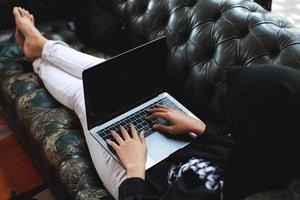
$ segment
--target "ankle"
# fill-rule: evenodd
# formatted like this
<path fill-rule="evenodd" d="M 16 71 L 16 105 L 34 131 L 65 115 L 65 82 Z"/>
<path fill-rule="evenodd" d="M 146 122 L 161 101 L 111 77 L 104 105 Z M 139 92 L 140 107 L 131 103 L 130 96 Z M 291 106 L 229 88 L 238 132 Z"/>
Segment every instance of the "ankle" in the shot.
<path fill-rule="evenodd" d="M 35 50 L 38 55 L 38 57 L 41 57 L 42 53 L 44 47 L 46 42 L 47 42 L 47 39 L 43 37 L 38 37 L 32 41 L 32 42 L 36 43 L 33 45 L 35 46 Z"/>
<path fill-rule="evenodd" d="M 45 39 L 47 38 L 41 37 L 38 42 L 37 47 L 38 45 L 38 48 L 41 52 L 42 53 L 44 47 L 46 42 L 49 40 Z"/>
<path fill-rule="evenodd" d="M 25 39 L 24 48 L 24 54 L 28 59 L 33 60 L 42 56 L 43 49 L 45 44 L 47 41 L 47 39 L 43 37 L 37 36 L 39 37 L 33 37 L 27 38 Z"/>

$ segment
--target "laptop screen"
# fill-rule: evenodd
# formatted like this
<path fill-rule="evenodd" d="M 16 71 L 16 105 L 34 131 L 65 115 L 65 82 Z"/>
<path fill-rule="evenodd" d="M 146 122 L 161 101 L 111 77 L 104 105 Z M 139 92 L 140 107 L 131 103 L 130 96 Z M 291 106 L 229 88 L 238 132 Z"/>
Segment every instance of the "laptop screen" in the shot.
<path fill-rule="evenodd" d="M 91 68 L 84 71 L 83 76 L 83 80 L 88 128 L 90 129 L 115 117 L 133 108 L 148 98 L 153 97 L 163 90 L 164 84 L 166 77 L 166 42 L 164 37 L 151 42 L 119 55 Z"/>

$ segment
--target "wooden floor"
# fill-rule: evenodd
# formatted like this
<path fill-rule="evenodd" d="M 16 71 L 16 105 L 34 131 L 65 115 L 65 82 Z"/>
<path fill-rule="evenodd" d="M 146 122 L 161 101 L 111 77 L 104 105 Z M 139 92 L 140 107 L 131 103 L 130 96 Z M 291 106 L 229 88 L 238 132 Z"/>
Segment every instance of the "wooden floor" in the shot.
<path fill-rule="evenodd" d="M 27 192 L 44 185 L 45 184 L 37 169 L 34 165 L 31 159 L 27 154 L 15 134 L 9 128 L 6 121 L 0 112 L 0 199 L 6 200 L 12 197 L 17 197 Z M 40 200 L 44 199 L 47 200 L 54 199 L 50 191 L 46 189 L 44 192 L 38 194 L 37 198 L 35 199 Z"/>

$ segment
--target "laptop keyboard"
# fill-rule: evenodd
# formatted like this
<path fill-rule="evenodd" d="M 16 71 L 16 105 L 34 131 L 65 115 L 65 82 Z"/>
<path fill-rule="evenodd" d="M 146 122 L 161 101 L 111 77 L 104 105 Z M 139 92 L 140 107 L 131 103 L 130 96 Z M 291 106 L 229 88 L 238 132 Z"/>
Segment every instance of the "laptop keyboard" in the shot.
<path fill-rule="evenodd" d="M 145 138 L 155 132 L 151 129 L 154 124 L 161 124 L 165 125 L 168 124 L 166 120 L 160 118 L 152 120 L 147 120 L 147 122 L 144 118 L 148 115 L 147 109 L 153 108 L 156 106 L 155 105 L 159 104 L 172 107 L 181 110 L 168 98 L 166 97 L 144 108 L 129 116 L 128 116 L 121 120 L 111 125 L 106 128 L 101 130 L 98 132 L 99 136 L 103 138 L 104 140 L 109 139 L 111 139 L 111 132 L 109 131 L 113 130 L 120 134 L 119 126 L 123 126 L 128 132 L 129 130 L 129 124 L 132 123 L 135 127 L 139 133 L 144 130 Z"/>

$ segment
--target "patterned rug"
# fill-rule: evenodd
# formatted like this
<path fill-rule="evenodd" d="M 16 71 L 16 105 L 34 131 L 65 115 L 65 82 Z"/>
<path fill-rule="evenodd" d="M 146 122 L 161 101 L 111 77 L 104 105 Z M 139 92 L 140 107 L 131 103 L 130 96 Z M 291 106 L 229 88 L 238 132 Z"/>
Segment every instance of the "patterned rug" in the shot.
<path fill-rule="evenodd" d="M 0 112 L 0 199 L 3 200 L 9 199 L 13 194 L 18 195 L 25 192 L 33 189 L 44 184 L 43 180 L 30 158 L 25 151 L 16 136 L 9 128 L 6 121 Z"/>

